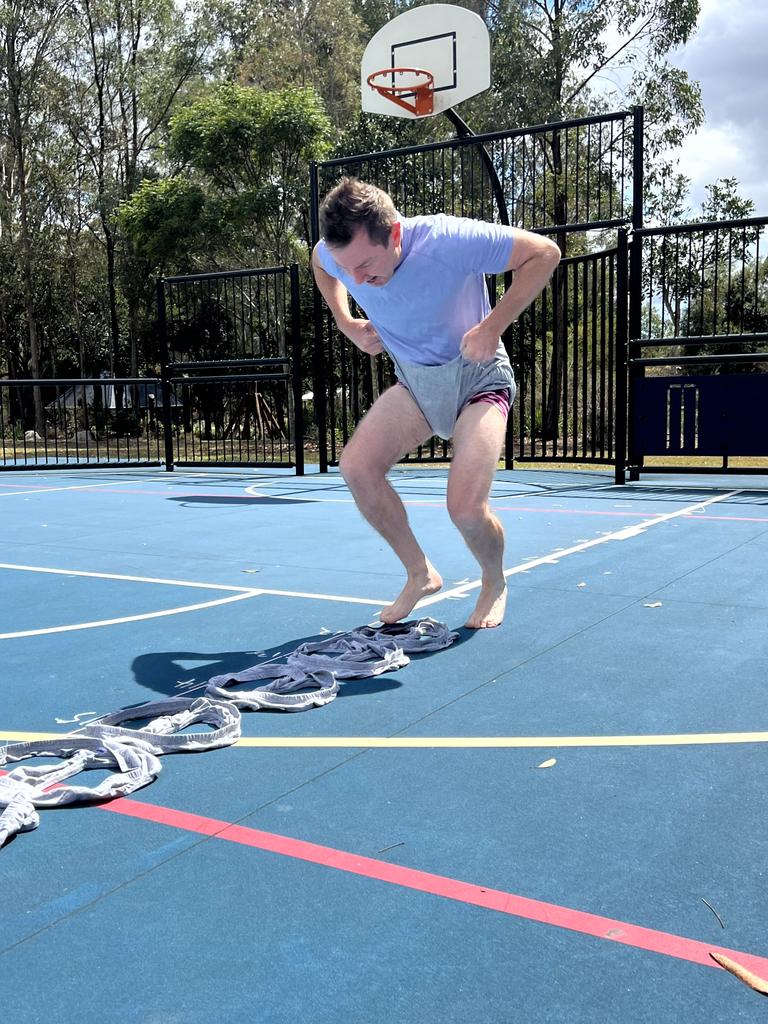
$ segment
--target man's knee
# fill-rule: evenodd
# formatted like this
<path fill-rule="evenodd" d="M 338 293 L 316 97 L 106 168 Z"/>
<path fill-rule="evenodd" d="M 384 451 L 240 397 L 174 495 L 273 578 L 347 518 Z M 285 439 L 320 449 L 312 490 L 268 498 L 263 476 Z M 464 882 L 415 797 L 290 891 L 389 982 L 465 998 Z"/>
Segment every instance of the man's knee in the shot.
<path fill-rule="evenodd" d="M 354 452 L 350 447 L 346 447 L 342 452 L 339 461 L 339 470 L 343 478 L 349 485 L 359 474 L 359 460 Z"/>
<path fill-rule="evenodd" d="M 489 517 L 487 502 L 466 494 L 449 495 L 447 504 L 450 517 L 455 526 L 460 530 L 472 530 L 486 522 Z"/>
<path fill-rule="evenodd" d="M 367 454 L 362 446 L 352 443 L 343 450 L 339 462 L 339 471 L 351 490 L 368 485 L 386 476 L 384 472 L 379 472 Z"/>

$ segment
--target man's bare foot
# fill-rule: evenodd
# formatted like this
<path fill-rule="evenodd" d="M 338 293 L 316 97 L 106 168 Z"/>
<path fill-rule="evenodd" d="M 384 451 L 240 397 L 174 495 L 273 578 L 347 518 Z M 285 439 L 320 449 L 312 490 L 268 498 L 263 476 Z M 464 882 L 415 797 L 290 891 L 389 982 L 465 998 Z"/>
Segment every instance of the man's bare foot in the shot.
<path fill-rule="evenodd" d="M 418 577 L 409 577 L 404 588 L 394 602 L 379 613 L 379 619 L 386 624 L 394 623 L 407 617 L 419 600 L 436 592 L 442 587 L 442 578 L 429 562 L 426 573 Z"/>
<path fill-rule="evenodd" d="M 507 592 L 506 581 L 502 578 L 501 582 L 483 584 L 474 610 L 465 624 L 469 628 L 485 628 L 499 626 L 503 620 L 505 611 Z"/>

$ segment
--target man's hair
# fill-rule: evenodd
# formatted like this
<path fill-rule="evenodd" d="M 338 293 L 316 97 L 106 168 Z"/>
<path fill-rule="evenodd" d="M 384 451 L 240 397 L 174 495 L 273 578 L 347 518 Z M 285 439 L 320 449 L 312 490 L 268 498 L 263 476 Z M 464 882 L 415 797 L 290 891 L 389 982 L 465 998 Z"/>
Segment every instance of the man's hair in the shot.
<path fill-rule="evenodd" d="M 387 193 L 375 186 L 351 177 L 343 177 L 324 199 L 320 209 L 320 232 L 328 247 L 343 247 L 350 243 L 360 227 L 364 228 L 372 242 L 387 247 L 392 229 L 397 220 L 397 212 L 391 198 Z"/>

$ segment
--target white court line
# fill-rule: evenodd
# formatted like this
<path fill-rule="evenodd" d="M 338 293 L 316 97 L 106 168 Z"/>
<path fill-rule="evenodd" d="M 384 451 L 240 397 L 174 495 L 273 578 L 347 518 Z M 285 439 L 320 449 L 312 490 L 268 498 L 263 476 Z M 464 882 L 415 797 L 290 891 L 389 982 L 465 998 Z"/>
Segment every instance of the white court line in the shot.
<path fill-rule="evenodd" d="M 226 591 L 234 593 L 242 593 L 253 594 L 255 588 L 171 579 L 146 577 L 140 576 L 44 567 L 7 563 L 0 563 L 0 569 L 7 569 L 61 575 L 135 582 Z"/>
<path fill-rule="evenodd" d="M 88 622 L 14 632 L 0 633 L 0 640 L 13 639 L 101 627 L 195 611 L 261 595 L 283 596 L 316 600 L 367 605 L 382 608 L 390 604 L 389 600 L 368 599 L 349 596 L 260 588 L 249 588 L 226 585 L 98 572 L 61 569 L 5 563 L 0 563 L 0 568 L 49 574 L 196 588 L 230 592 L 231 596 L 201 603 L 159 611 Z"/>
<path fill-rule="evenodd" d="M 252 588 L 170 579 L 145 577 L 128 575 L 31 566 L 7 563 L 0 563 L 0 569 L 11 569 L 71 576 L 157 584 L 205 589 L 212 589 L 248 595 L 264 594 L 373 605 L 385 605 L 391 602 L 386 600 L 359 598 L 346 595 L 337 595 L 264 588 Z"/>
<path fill-rule="evenodd" d="M 264 488 L 263 482 L 261 485 L 257 484 L 248 485 L 245 489 L 245 493 L 256 498 L 268 498 L 272 500 L 283 500 L 297 502 L 340 503 L 354 503 L 354 498 L 344 498 L 306 497 L 304 489 L 291 495 L 277 495 L 269 493 L 261 493 L 258 488 Z M 280 481 L 275 482 L 283 486 L 284 482 Z"/>
<path fill-rule="evenodd" d="M 260 588 L 256 589 L 213 584 L 145 577 L 28 566 L 0 562 L 0 568 L 74 576 L 141 582 L 229 591 L 236 595 L 210 602 L 163 611 L 88 623 L 13 633 L 0 634 L 0 639 L 6 639 L 96 627 L 186 612 L 258 595 L 271 595 L 377 606 L 387 606 L 388 601 L 345 596 Z M 724 493 L 684 508 L 564 549 L 558 550 L 541 558 L 528 560 L 504 571 L 504 576 L 508 577 L 543 564 L 556 564 L 564 557 L 611 541 L 628 539 L 638 536 L 651 527 L 698 510 L 741 493 L 741 489 Z M 420 609 L 447 599 L 463 596 L 481 586 L 481 580 L 476 580 L 421 600 L 414 608 Z"/>
<path fill-rule="evenodd" d="M 26 490 L 16 491 L 6 491 L 0 490 L 0 497 L 7 496 L 21 495 L 26 496 L 36 494 L 83 489 L 91 489 L 99 487 L 114 486 L 115 480 L 96 484 L 74 485 L 58 487 L 51 487 L 39 488 L 33 487 Z"/>
<path fill-rule="evenodd" d="M 544 564 L 556 564 L 564 557 L 612 541 L 625 540 L 638 536 L 651 527 L 678 517 L 686 515 L 712 504 L 741 493 L 742 488 L 712 497 L 702 502 L 684 508 L 602 536 L 592 540 L 583 542 L 566 549 L 558 550 L 549 555 L 527 561 L 504 571 L 505 578 Z M 421 600 L 415 608 L 422 608 L 450 598 L 463 596 L 481 586 L 482 580 L 476 580 L 447 591 L 443 591 Z"/>
<path fill-rule="evenodd" d="M 374 606 L 379 607 L 384 607 L 392 603 L 392 599 L 373 600 L 375 599 L 360 598 L 342 595 L 335 595 L 272 589 L 260 589 L 259 593 L 267 595 L 272 595 L 292 597 L 329 601 L 333 601 Z"/>
<path fill-rule="evenodd" d="M 286 495 L 280 495 L 269 493 L 268 489 L 262 484 L 252 484 L 245 488 L 245 493 L 252 497 L 293 502 L 336 503 L 355 504 L 353 497 L 335 498 L 307 496 L 305 490 Z M 492 490 L 489 499 L 490 505 L 514 497 L 526 498 L 543 497 L 554 494 L 559 494 L 562 489 L 567 492 L 577 489 L 573 486 L 555 489 L 544 492 L 540 490 L 510 493 L 495 494 Z M 408 492 L 398 493 L 404 505 L 414 505 L 445 506 L 445 495 L 432 498 L 418 498 L 408 497 Z M 604 490 L 612 488 L 616 485 L 612 484 L 589 486 L 590 491 Z M 575 493 L 574 497 L 589 500 L 589 495 L 583 496 Z M 275 481 L 278 485 L 285 486 L 283 481 Z M 533 509 L 529 511 L 538 511 Z"/>
<path fill-rule="evenodd" d="M 258 590 L 240 593 L 202 603 L 135 615 L 103 620 L 0 634 L 0 640 L 4 640 L 66 632 L 101 627 L 156 618 L 190 612 L 238 601 L 252 597 L 259 596 L 262 592 Z"/>

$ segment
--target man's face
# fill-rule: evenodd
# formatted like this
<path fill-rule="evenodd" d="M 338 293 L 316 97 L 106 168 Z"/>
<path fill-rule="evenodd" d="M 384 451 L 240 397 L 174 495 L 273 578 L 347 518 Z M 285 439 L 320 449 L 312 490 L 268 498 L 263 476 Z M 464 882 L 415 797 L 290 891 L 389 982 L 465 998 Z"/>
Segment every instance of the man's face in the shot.
<path fill-rule="evenodd" d="M 401 257 L 402 252 L 401 239 L 401 224 L 397 221 L 392 227 L 388 244 L 384 246 L 373 242 L 365 229 L 361 227 L 346 246 L 331 249 L 331 253 L 336 264 L 350 275 L 357 284 L 366 284 L 379 287 L 386 284 L 392 277 Z"/>

